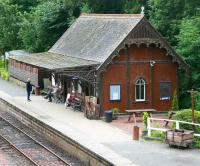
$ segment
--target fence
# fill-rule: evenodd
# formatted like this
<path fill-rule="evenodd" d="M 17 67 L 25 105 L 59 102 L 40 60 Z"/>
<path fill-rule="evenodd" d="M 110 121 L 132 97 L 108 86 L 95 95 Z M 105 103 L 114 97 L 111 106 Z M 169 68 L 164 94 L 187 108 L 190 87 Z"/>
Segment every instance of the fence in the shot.
<path fill-rule="evenodd" d="M 151 118 L 149 117 L 147 121 L 147 127 L 148 133 L 148 137 L 151 137 L 151 131 L 153 130 L 166 132 L 168 129 L 165 128 L 151 127 L 151 123 L 154 121 L 158 121 L 169 122 L 173 122 L 175 123 L 175 127 L 176 129 L 180 129 L 180 123 L 185 124 L 193 125 L 194 126 L 199 126 L 200 128 L 200 124 L 189 122 L 184 121 L 172 120 L 167 119 Z M 194 136 L 200 137 L 200 134 L 194 133 Z"/>

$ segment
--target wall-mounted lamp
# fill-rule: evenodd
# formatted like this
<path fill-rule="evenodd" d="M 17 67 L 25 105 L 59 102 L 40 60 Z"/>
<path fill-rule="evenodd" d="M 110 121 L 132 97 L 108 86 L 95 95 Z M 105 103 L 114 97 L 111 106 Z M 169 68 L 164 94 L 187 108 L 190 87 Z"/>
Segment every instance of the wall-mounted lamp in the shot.
<path fill-rule="evenodd" d="M 152 60 L 150 60 L 150 66 L 153 67 L 154 67 L 154 66 L 156 62 Z"/>

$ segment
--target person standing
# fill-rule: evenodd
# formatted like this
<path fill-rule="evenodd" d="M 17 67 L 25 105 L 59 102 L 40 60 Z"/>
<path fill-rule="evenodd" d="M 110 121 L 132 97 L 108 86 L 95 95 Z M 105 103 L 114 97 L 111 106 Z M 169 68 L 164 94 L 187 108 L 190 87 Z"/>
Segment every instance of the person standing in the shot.
<path fill-rule="evenodd" d="M 27 97 L 27 101 L 31 101 L 30 96 L 32 90 L 32 86 L 30 82 L 30 78 L 28 78 L 27 81 L 26 85 Z"/>

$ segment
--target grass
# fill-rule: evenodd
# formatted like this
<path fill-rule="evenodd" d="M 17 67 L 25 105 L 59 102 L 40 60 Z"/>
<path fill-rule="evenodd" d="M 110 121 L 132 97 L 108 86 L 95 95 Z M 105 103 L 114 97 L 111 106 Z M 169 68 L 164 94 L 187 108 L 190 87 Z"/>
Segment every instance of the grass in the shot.
<path fill-rule="evenodd" d="M 8 72 L 7 68 L 8 67 L 4 68 L 4 61 L 2 60 L 0 60 L 0 77 L 3 79 L 8 81 L 9 79 L 9 72 Z"/>

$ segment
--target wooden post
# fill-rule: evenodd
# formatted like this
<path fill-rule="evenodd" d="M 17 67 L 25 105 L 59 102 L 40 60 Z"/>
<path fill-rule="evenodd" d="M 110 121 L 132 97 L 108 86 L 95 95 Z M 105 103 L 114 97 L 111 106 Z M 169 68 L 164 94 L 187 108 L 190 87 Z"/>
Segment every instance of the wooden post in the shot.
<path fill-rule="evenodd" d="M 192 109 L 192 122 L 195 123 L 195 119 L 194 108 L 194 95 L 199 91 L 194 91 L 194 89 L 193 89 L 189 91 L 188 91 L 191 95 Z"/>
<path fill-rule="evenodd" d="M 195 122 L 194 109 L 194 94 L 193 92 L 191 96 L 192 100 L 192 122 L 194 123 Z"/>
<path fill-rule="evenodd" d="M 125 50 L 126 58 L 126 109 L 128 110 L 130 106 L 130 67 L 129 63 L 130 59 L 128 47 L 127 45 Z"/>

